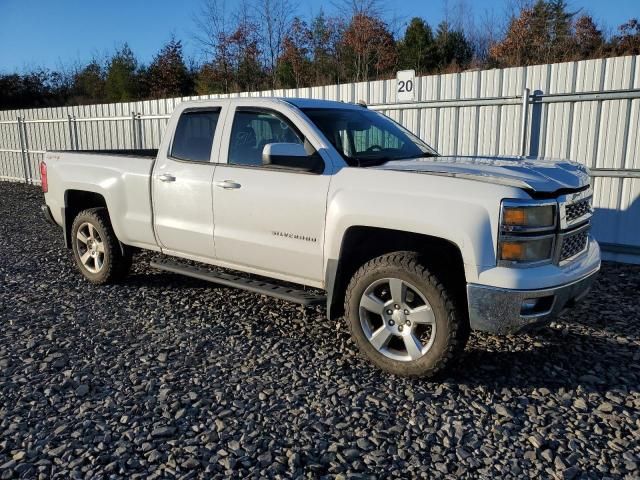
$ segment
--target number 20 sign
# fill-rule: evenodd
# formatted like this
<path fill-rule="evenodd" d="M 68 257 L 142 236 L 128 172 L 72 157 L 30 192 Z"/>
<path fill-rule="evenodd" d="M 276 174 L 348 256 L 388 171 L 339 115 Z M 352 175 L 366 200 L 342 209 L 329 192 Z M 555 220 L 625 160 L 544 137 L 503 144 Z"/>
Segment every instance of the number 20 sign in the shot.
<path fill-rule="evenodd" d="M 410 102 L 415 101 L 415 70 L 404 70 L 397 72 L 397 102 Z"/>

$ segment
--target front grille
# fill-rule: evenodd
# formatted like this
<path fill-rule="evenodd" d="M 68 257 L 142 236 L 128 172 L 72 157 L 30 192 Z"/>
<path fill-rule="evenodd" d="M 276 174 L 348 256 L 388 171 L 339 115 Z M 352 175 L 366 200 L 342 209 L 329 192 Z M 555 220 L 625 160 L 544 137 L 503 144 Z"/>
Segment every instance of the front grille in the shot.
<path fill-rule="evenodd" d="M 591 198 L 587 198 L 572 204 L 566 205 L 565 209 L 566 213 L 566 219 L 568 223 L 570 223 L 584 216 L 591 212 Z"/>
<path fill-rule="evenodd" d="M 586 229 L 575 233 L 569 234 L 563 237 L 561 248 L 560 257 L 561 262 L 571 258 L 586 250 L 588 239 L 588 230 Z"/>

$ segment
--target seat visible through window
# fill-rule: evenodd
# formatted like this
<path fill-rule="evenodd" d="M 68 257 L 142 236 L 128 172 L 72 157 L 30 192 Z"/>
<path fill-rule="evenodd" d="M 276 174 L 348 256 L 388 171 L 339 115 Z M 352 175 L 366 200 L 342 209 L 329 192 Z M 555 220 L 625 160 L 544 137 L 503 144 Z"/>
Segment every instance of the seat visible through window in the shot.
<path fill-rule="evenodd" d="M 272 143 L 304 143 L 299 135 L 282 119 L 275 114 L 270 112 L 248 111 L 239 110 L 235 114 L 232 128 L 229 151 L 228 163 L 236 165 L 248 165 L 257 166 L 262 165 L 262 153 L 265 145 Z"/>

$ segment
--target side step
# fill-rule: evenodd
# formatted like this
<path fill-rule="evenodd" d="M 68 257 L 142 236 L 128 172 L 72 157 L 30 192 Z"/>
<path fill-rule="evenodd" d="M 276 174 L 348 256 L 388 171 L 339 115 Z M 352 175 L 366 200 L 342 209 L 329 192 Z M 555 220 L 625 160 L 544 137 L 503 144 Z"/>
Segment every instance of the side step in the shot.
<path fill-rule="evenodd" d="M 154 260 L 150 262 L 150 266 L 154 268 L 223 285 L 253 292 L 308 306 L 312 306 L 326 302 L 326 297 L 303 290 L 270 283 L 268 281 L 252 279 L 232 274 L 216 271 L 212 271 L 207 268 L 181 264 L 176 262 L 163 260 Z"/>

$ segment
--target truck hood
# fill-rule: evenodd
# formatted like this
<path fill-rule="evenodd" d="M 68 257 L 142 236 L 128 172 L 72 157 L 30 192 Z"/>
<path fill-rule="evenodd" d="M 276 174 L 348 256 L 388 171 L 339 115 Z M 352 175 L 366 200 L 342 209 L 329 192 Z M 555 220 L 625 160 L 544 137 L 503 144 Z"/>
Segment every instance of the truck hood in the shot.
<path fill-rule="evenodd" d="M 563 189 L 578 189 L 589 184 L 590 180 L 588 169 L 579 163 L 558 159 L 517 157 L 461 156 L 438 156 L 404 160 L 391 161 L 373 168 L 386 170 L 403 171 L 434 175 L 441 175 L 516 187 L 537 192 L 553 192 Z"/>

